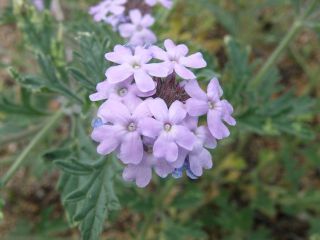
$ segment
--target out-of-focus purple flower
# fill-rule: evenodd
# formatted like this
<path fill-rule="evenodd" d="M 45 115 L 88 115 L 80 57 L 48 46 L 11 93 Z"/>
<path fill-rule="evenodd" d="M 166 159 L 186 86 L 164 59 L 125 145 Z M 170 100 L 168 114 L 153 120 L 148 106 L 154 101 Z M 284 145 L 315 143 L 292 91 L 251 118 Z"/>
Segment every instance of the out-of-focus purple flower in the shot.
<path fill-rule="evenodd" d="M 157 39 L 156 38 L 155 34 L 149 29 L 154 23 L 154 18 L 149 14 L 147 14 L 143 16 L 142 15 L 139 9 L 134 9 L 129 12 L 129 15 L 131 22 L 127 23 L 120 24 L 119 27 L 119 31 L 121 36 L 125 38 L 129 39 L 129 43 L 133 45 L 140 45 L 151 44 L 155 43 Z"/>
<path fill-rule="evenodd" d="M 32 2 L 35 7 L 36 7 L 38 11 L 43 11 L 45 7 L 43 0 L 33 0 Z"/>
<path fill-rule="evenodd" d="M 146 4 L 150 6 L 155 6 L 156 4 L 160 4 L 164 6 L 165 8 L 169 9 L 171 8 L 173 4 L 172 0 L 145 0 Z"/>
<path fill-rule="evenodd" d="M 92 139 L 100 143 L 97 149 L 97 152 L 102 155 L 106 155 L 116 150 L 119 150 L 119 158 L 126 164 L 139 164 L 142 160 L 144 150 L 143 149 L 143 144 L 141 136 L 141 131 L 140 122 L 146 117 L 150 115 L 147 102 L 142 102 L 133 112 L 121 102 L 113 100 L 109 100 L 100 107 L 97 114 L 105 124 L 94 129 L 92 135 Z"/>
<path fill-rule="evenodd" d="M 189 50 L 187 46 L 183 44 L 177 45 L 171 40 L 167 39 L 164 44 L 166 51 L 156 46 L 152 46 L 151 49 L 154 58 L 161 60 L 168 64 L 170 67 L 171 74 L 173 71 L 183 79 L 195 79 L 196 77 L 193 72 L 188 69 L 189 68 L 199 69 L 207 66 L 206 62 L 203 58 L 202 54 L 200 52 L 187 56 Z"/>
<path fill-rule="evenodd" d="M 93 15 L 94 20 L 98 22 L 104 20 L 108 17 L 109 14 L 118 15 L 120 15 L 124 13 L 125 12 L 125 8 L 124 4 L 128 1 L 126 0 L 104 0 L 97 5 L 90 8 L 89 12 L 92 16 Z"/>
<path fill-rule="evenodd" d="M 186 105 L 188 113 L 192 116 L 201 116 L 207 114 L 207 119 L 208 127 L 212 135 L 217 139 L 222 139 L 229 136 L 230 133 L 227 127 L 225 126 L 224 121 L 230 125 L 234 126 L 236 123 L 235 119 L 231 115 L 233 112 L 233 108 L 229 102 L 225 100 L 221 100 L 223 93 L 222 88 L 221 88 L 217 79 L 213 78 L 210 82 L 208 86 L 207 93 L 202 90 L 196 80 L 192 80 L 185 85 L 185 91 L 189 94 L 191 98 L 187 100 Z"/>
<path fill-rule="evenodd" d="M 166 104 L 162 99 L 158 98 L 157 99 L 149 100 L 148 102 L 149 108 L 154 118 L 146 118 L 141 121 L 141 128 L 143 135 L 153 138 L 156 138 L 154 145 L 153 150 L 154 155 L 159 158 L 163 158 L 172 163 L 178 160 L 179 154 L 179 148 L 183 148 L 187 151 L 191 151 L 193 148 L 196 140 L 195 137 L 189 129 L 183 125 L 183 121 L 186 117 L 187 114 L 181 102 L 176 101 L 171 105 L 169 110 Z"/>
<path fill-rule="evenodd" d="M 155 90 L 156 84 L 152 78 L 152 76 L 157 77 L 164 77 L 168 76 L 168 70 L 165 66 L 160 63 L 148 63 L 152 58 L 150 51 L 141 47 L 136 47 L 133 54 L 132 50 L 121 45 L 117 45 L 114 49 L 114 51 L 106 54 L 105 56 L 107 60 L 119 64 L 119 65 L 110 67 L 106 72 L 106 76 L 108 81 L 112 84 L 119 83 L 125 81 L 130 78 L 133 77 L 138 89 L 144 93 L 149 92 Z"/>

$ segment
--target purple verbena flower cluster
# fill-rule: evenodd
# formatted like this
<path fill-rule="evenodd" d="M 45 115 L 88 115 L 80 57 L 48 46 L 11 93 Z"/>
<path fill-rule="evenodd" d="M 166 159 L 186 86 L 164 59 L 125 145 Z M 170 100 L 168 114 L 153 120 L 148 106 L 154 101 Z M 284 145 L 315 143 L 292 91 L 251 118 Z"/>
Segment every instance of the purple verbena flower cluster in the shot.
<path fill-rule="evenodd" d="M 113 52 L 109 52 L 105 56 L 107 60 L 116 64 L 106 70 L 106 80 L 97 85 L 97 92 L 89 96 L 92 101 L 106 100 L 98 109 L 97 118 L 93 124 L 92 139 L 98 143 L 97 152 L 103 156 L 114 152 L 125 166 L 123 174 L 124 181 L 134 181 L 140 187 L 145 187 L 152 179 L 152 168 L 158 176 L 164 178 L 170 175 L 177 178 L 182 176 L 184 170 L 191 179 L 196 179 L 202 175 L 204 170 L 212 167 L 212 158 L 208 149 L 215 148 L 218 140 L 228 137 L 230 133 L 225 124 L 235 125 L 237 121 L 232 117 L 233 109 L 229 102 L 221 99 L 223 93 L 217 79 L 213 78 L 208 85 L 207 92 L 203 91 L 197 82 L 195 74 L 189 69 L 201 69 L 207 65 L 201 53 L 188 55 L 189 50 L 187 46 L 182 44 L 178 45 L 168 39 L 164 42 L 165 50 L 155 46 L 144 48 L 140 46 L 130 48 L 125 46 L 116 45 Z M 207 124 L 202 124 L 198 117 L 207 115 Z"/>
<path fill-rule="evenodd" d="M 90 8 L 89 13 L 93 16 L 94 20 L 98 22 L 103 21 L 107 23 L 112 26 L 115 31 L 118 31 L 121 36 L 127 40 L 130 45 L 138 46 L 139 45 L 141 46 L 155 43 L 157 39 L 154 33 L 149 28 L 154 24 L 155 20 L 150 13 L 153 7 L 158 3 L 162 5 L 167 8 L 171 8 L 173 4 L 171 0 L 134 0 L 136 1 L 128 0 L 104 0 L 97 5 Z"/>

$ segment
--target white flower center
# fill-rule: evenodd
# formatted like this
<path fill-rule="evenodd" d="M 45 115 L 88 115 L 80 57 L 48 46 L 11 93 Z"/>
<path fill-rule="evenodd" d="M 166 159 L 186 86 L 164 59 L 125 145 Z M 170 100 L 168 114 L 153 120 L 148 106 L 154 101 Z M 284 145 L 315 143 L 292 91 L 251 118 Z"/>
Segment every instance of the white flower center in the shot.
<path fill-rule="evenodd" d="M 172 126 L 171 124 L 167 123 L 164 125 L 164 130 L 168 132 L 171 130 Z"/>
<path fill-rule="evenodd" d="M 138 69 L 141 68 L 140 64 L 139 64 L 135 62 L 135 63 L 132 64 L 132 66 L 134 69 Z"/>
<path fill-rule="evenodd" d="M 132 122 L 127 126 L 127 130 L 131 132 L 135 131 L 137 128 L 136 124 L 133 122 Z"/>
<path fill-rule="evenodd" d="M 118 95 L 121 97 L 125 96 L 128 92 L 128 89 L 126 88 L 122 88 L 118 90 Z"/>

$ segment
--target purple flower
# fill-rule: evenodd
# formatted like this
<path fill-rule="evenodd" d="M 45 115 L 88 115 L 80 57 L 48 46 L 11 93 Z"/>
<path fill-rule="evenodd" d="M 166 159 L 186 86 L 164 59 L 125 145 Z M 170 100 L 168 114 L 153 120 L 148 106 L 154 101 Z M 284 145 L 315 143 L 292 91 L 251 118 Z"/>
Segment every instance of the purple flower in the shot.
<path fill-rule="evenodd" d="M 157 39 L 156 38 L 155 34 L 149 29 L 154 23 L 154 18 L 149 14 L 147 14 L 143 16 L 142 15 L 139 9 L 134 9 L 129 12 L 129 16 L 131 21 L 130 23 L 124 23 L 120 25 L 119 26 L 119 32 L 122 37 L 130 39 L 129 43 L 133 45 L 140 45 L 151 44 L 155 43 Z"/>
<path fill-rule="evenodd" d="M 105 124 L 94 129 L 92 135 L 92 139 L 100 143 L 97 149 L 97 152 L 102 155 L 106 155 L 114 151 L 119 150 L 119 154 L 118 155 L 124 164 L 138 164 L 142 161 L 143 155 L 143 144 L 141 136 L 141 131 L 140 122 L 146 117 L 150 116 L 149 110 L 147 106 L 147 101 L 143 102 L 132 111 L 122 103 L 114 100 L 110 100 L 101 105 L 98 111 L 98 117 L 100 117 Z"/>
<path fill-rule="evenodd" d="M 43 0 L 33 0 L 32 2 L 35 7 L 36 7 L 38 11 L 43 11 L 45 7 Z"/>
<path fill-rule="evenodd" d="M 171 8 L 173 4 L 172 0 L 145 0 L 146 4 L 150 6 L 154 6 L 159 3 L 160 4 L 164 6 L 165 8 L 169 9 Z"/>
<path fill-rule="evenodd" d="M 224 124 L 223 120 L 230 125 L 234 126 L 236 123 L 235 119 L 231 115 L 233 112 L 233 108 L 229 102 L 225 100 L 220 100 L 223 94 L 222 90 L 217 79 L 213 78 L 210 82 L 208 86 L 207 93 L 202 90 L 196 80 L 192 80 L 185 85 L 185 89 L 191 98 L 187 100 L 186 105 L 188 113 L 192 116 L 201 116 L 207 114 L 207 121 L 208 127 L 212 135 L 217 139 L 222 139 L 229 136 L 230 133 L 228 129 Z"/>
<path fill-rule="evenodd" d="M 132 80 L 132 78 L 126 81 L 114 84 L 110 83 L 106 80 L 102 82 L 97 85 L 97 92 L 93 94 L 90 95 L 90 100 L 93 101 L 97 101 L 109 99 L 117 100 L 123 103 L 128 107 L 132 109 L 139 105 L 142 101 L 141 97 L 147 97 L 151 96 L 155 94 L 155 90 L 148 92 L 144 93 L 140 91 L 139 90 L 136 85 L 137 84 L 131 84 Z"/>
<path fill-rule="evenodd" d="M 157 59 L 162 60 L 170 66 L 170 73 L 174 72 L 173 71 L 183 79 L 195 79 L 196 77 L 193 72 L 187 68 L 193 68 L 197 69 L 205 67 L 207 65 L 201 53 L 196 53 L 189 56 L 185 56 L 188 54 L 189 50 L 186 45 L 182 44 L 176 46 L 172 40 L 166 39 L 164 44 L 166 51 L 156 46 L 153 46 L 150 48 L 153 54 L 153 57 Z"/>
<path fill-rule="evenodd" d="M 162 99 L 158 98 L 157 99 L 149 100 L 148 104 L 151 112 L 154 118 L 146 118 L 141 121 L 141 128 L 143 135 L 156 139 L 154 144 L 153 151 L 155 157 L 159 158 L 163 158 L 172 163 L 178 160 L 179 156 L 179 148 L 190 152 L 193 148 L 196 140 L 194 135 L 188 128 L 183 125 L 183 121 L 186 117 L 187 114 L 181 102 L 176 101 L 171 105 L 169 110 L 166 104 Z"/>
<path fill-rule="evenodd" d="M 152 58 L 150 51 L 139 46 L 135 48 L 134 53 L 130 49 L 120 45 L 118 45 L 114 48 L 114 52 L 107 53 L 105 56 L 107 60 L 119 64 L 119 65 L 110 67 L 106 72 L 106 76 L 108 81 L 112 84 L 119 83 L 125 81 L 133 76 L 138 89 L 144 93 L 152 91 L 156 88 L 156 84 L 152 78 L 152 76 L 157 77 L 166 77 L 168 74 L 168 70 L 163 64 L 159 63 L 148 63 Z"/>
<path fill-rule="evenodd" d="M 90 8 L 89 13 L 94 16 L 94 20 L 98 22 L 104 20 L 108 15 L 109 14 L 120 15 L 124 13 L 125 9 L 124 4 L 128 1 L 126 0 L 104 0 L 97 5 Z"/>

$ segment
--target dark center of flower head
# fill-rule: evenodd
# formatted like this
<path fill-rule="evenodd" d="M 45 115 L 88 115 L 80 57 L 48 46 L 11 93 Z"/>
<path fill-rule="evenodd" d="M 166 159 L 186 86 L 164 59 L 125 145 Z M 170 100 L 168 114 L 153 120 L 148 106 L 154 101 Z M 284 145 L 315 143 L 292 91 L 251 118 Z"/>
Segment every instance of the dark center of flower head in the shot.
<path fill-rule="evenodd" d="M 128 124 L 127 129 L 127 130 L 131 132 L 136 131 L 137 127 L 135 123 L 133 122 L 132 122 Z"/>
<path fill-rule="evenodd" d="M 125 88 L 122 88 L 118 90 L 118 94 L 120 97 L 124 97 L 128 92 L 128 89 L 124 87 Z"/>
<path fill-rule="evenodd" d="M 143 15 L 149 13 L 151 13 L 152 9 L 152 8 L 143 1 L 139 0 L 129 0 L 125 5 L 125 12 L 127 16 L 130 11 L 130 10 L 137 9 L 141 10 L 140 11 Z"/>
<path fill-rule="evenodd" d="M 167 106 L 170 107 L 173 102 L 177 100 L 183 102 L 190 98 L 182 86 L 181 87 L 177 81 L 176 82 L 176 77 L 175 73 L 174 73 L 163 79 L 159 78 L 154 78 L 157 83 L 157 87 L 155 95 L 152 97 L 158 97 L 162 99 L 166 102 Z"/>

